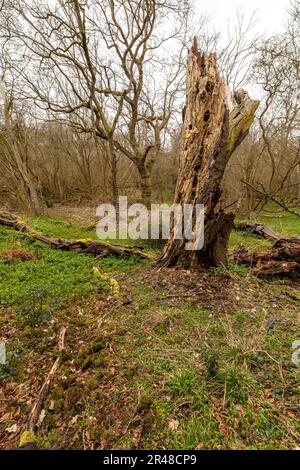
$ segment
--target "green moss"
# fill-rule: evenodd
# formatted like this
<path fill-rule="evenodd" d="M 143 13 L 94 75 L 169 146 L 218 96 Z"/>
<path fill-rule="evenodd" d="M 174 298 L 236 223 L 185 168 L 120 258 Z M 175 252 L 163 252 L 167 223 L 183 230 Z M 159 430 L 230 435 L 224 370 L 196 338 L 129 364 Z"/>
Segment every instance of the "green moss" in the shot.
<path fill-rule="evenodd" d="M 82 370 L 84 371 L 92 368 L 93 369 L 105 368 L 106 367 L 108 363 L 109 355 L 107 352 L 101 352 L 103 353 L 94 354 L 84 358 L 81 359 L 83 360 L 79 364 Z"/>
<path fill-rule="evenodd" d="M 77 365 L 84 371 L 90 369 L 101 369 L 106 367 L 108 363 L 109 357 L 109 353 L 105 349 L 107 344 L 108 338 L 102 337 L 97 337 L 92 343 L 92 344 L 87 347 L 82 351 L 78 357 L 77 361 Z"/>

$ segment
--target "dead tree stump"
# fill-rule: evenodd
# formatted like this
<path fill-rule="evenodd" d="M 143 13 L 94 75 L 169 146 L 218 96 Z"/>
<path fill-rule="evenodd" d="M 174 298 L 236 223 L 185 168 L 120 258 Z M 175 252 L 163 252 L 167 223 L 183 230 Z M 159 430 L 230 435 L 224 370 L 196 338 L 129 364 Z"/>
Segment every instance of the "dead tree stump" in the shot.
<path fill-rule="evenodd" d="M 189 204 L 194 205 L 203 203 L 205 210 L 205 221 L 204 225 L 205 233 L 203 250 L 197 251 L 185 251 L 186 239 L 178 240 L 174 237 L 174 224 L 163 254 L 159 262 L 160 266 L 169 267 L 176 265 L 180 265 L 186 268 L 201 265 L 209 265 L 228 264 L 228 241 L 233 226 L 234 214 L 225 214 L 220 205 L 221 185 L 225 169 L 231 155 L 246 137 L 253 122 L 255 113 L 259 103 L 250 99 L 246 92 L 242 90 L 230 93 L 227 89 L 217 66 L 217 59 L 215 54 L 208 54 L 199 52 L 196 39 L 189 53 L 187 68 L 187 87 L 182 140 L 181 161 L 174 203 L 182 205 Z"/>

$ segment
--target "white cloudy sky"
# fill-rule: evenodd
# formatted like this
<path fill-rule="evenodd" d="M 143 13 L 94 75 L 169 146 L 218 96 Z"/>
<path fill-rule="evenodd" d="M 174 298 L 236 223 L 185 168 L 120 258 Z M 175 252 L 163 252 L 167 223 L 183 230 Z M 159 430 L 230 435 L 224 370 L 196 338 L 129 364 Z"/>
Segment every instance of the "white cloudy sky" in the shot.
<path fill-rule="evenodd" d="M 244 11 L 246 18 L 251 16 L 251 14 L 257 9 L 256 17 L 258 21 L 256 26 L 257 30 L 261 33 L 267 32 L 272 33 L 279 31 L 284 23 L 286 10 L 290 4 L 289 0 L 194 0 L 195 8 L 197 12 L 210 17 L 212 23 L 215 27 L 216 31 L 226 31 L 227 28 L 228 18 L 233 18 L 236 9 L 241 9 Z"/>
<path fill-rule="evenodd" d="M 287 10 L 290 4 L 290 0 L 193 0 L 196 15 L 208 17 L 209 23 L 216 32 L 221 32 L 221 44 L 228 45 L 228 23 L 230 20 L 231 28 L 236 23 L 236 12 L 241 11 L 244 15 L 246 25 L 255 11 L 255 24 L 248 37 L 254 37 L 255 35 L 264 36 L 269 36 L 277 32 L 283 31 L 287 16 Z M 260 87 L 252 83 L 244 83 L 243 86 L 253 97 L 261 99 L 263 95 Z"/>

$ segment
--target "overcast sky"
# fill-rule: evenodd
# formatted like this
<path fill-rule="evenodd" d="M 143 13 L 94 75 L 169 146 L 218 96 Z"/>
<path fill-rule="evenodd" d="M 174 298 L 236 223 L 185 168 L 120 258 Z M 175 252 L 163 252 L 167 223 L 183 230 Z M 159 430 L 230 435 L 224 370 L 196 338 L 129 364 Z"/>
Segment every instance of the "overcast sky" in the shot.
<path fill-rule="evenodd" d="M 287 14 L 287 10 L 290 4 L 290 0 L 193 0 L 194 4 L 195 12 L 200 15 L 208 17 L 210 21 L 210 25 L 214 28 L 216 32 L 221 32 L 221 41 L 224 45 L 228 44 L 227 34 L 228 28 L 228 20 L 232 24 L 236 23 L 236 19 L 235 14 L 237 10 L 243 12 L 245 19 L 245 23 L 249 21 L 254 12 L 256 21 L 255 25 L 250 34 L 252 38 L 257 32 L 260 36 L 266 34 L 268 37 L 274 33 L 282 31 L 286 22 Z M 262 95 L 261 89 L 253 84 L 244 84 L 244 88 L 248 90 L 252 96 L 260 99 Z"/>
<path fill-rule="evenodd" d="M 237 9 L 241 9 L 244 11 L 246 18 L 249 18 L 254 11 L 257 10 L 256 17 L 258 21 L 256 28 L 261 34 L 265 31 L 272 33 L 280 30 L 284 23 L 286 10 L 289 5 L 289 0 L 207 0 L 194 0 L 195 8 L 197 12 L 210 17 L 212 23 L 217 31 L 226 31 L 228 19 L 230 17 L 234 19 L 234 13 Z"/>

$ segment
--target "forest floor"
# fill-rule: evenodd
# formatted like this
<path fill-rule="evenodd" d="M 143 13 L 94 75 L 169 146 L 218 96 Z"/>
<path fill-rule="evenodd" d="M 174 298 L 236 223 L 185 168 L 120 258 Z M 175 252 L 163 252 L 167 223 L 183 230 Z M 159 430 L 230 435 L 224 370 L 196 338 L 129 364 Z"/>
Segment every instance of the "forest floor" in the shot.
<path fill-rule="evenodd" d="M 7 364 L 0 366 L 0 449 L 15 448 L 26 425 L 29 412 L 40 387 L 56 359 L 58 334 L 62 326 L 67 328 L 62 363 L 51 388 L 37 433 L 37 445 L 43 449 L 292 449 L 300 447 L 300 370 L 291 362 L 293 341 L 300 340 L 300 280 L 277 279 L 261 280 L 251 275 L 248 269 L 231 263 L 229 269 L 218 268 L 203 272 L 168 270 L 157 271 L 154 263 L 134 257 L 127 259 L 109 258 L 98 260 L 88 255 L 57 251 L 41 243 L 27 239 L 11 229 L 0 227 L 0 337 L 6 341 Z M 60 210 L 59 215 L 53 211 L 46 217 L 29 219 L 30 226 L 50 236 L 77 239 L 96 238 L 96 234 L 82 225 L 89 225 L 89 212 L 79 218 L 73 218 L 73 210 Z M 262 222 L 285 235 L 300 235 L 300 219 L 290 215 L 266 216 Z M 271 246 L 271 242 L 235 231 L 231 238 L 231 250 L 241 244 L 250 250 L 263 250 Z M 111 278 L 118 282 L 119 290 L 110 291 Z M 100 279 L 92 272 L 95 265 L 104 276 Z"/>

